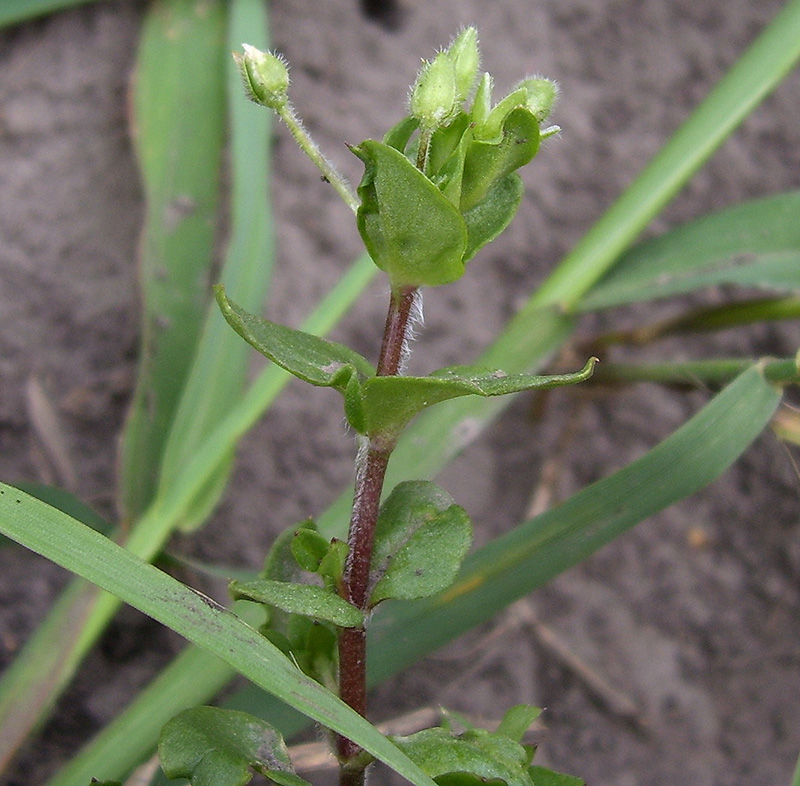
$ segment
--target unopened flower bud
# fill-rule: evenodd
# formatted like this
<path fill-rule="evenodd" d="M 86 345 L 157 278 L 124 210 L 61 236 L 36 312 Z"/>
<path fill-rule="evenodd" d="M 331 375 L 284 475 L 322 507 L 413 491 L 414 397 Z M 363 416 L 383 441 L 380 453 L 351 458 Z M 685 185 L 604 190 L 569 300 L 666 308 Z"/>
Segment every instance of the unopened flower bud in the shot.
<path fill-rule="evenodd" d="M 525 80 L 518 86 L 526 90 L 526 107 L 537 119 L 541 123 L 548 117 L 558 97 L 558 86 L 554 81 L 539 77 L 533 77 Z"/>
<path fill-rule="evenodd" d="M 433 61 L 424 64 L 411 91 L 410 102 L 410 114 L 419 121 L 421 128 L 431 131 L 448 124 L 456 114 L 459 104 L 456 82 L 456 69 L 453 61 L 447 52 L 440 52 Z"/>
<path fill-rule="evenodd" d="M 289 74 L 286 63 L 280 56 L 265 52 L 247 44 L 243 44 L 244 54 L 234 53 L 234 58 L 238 65 L 243 78 L 248 97 L 256 103 L 274 109 L 278 109 L 286 105 L 288 101 Z"/>
<path fill-rule="evenodd" d="M 470 94 L 477 78 L 480 58 L 476 28 L 467 26 L 454 40 L 447 51 L 453 62 L 455 73 L 457 100 L 462 103 Z"/>

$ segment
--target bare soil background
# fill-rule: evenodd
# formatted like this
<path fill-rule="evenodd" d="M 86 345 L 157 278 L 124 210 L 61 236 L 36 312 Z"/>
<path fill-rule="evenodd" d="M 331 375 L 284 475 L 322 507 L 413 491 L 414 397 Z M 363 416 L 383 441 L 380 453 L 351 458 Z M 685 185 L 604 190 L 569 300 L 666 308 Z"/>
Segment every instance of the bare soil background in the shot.
<path fill-rule="evenodd" d="M 378 690 L 372 703 L 378 719 L 433 703 L 491 718 L 522 700 L 547 707 L 541 761 L 584 777 L 590 786 L 776 786 L 787 784 L 800 747 L 800 482 L 789 455 L 766 434 L 718 484 L 639 527 L 509 612 Z M 357 183 L 362 167 L 342 143 L 380 136 L 401 113 L 420 58 L 429 56 L 465 23 L 479 27 L 484 61 L 501 91 L 531 72 L 555 77 L 563 91 L 554 119 L 565 129 L 525 172 L 528 193 L 510 232 L 477 259 L 461 282 L 426 295 L 426 323 L 415 346 L 414 368 L 420 372 L 473 358 L 561 257 L 597 219 L 781 6 L 777 0 L 539 0 L 405 0 L 392 27 L 365 17 L 356 0 L 275 0 L 270 5 L 274 44 L 292 63 L 294 101 L 312 134 L 344 173 Z M 126 95 L 145 3 L 110 0 L 46 18 L 0 33 L 0 477 L 9 483 L 32 479 L 69 485 L 106 515 L 112 515 L 116 442 L 130 391 L 137 347 L 136 247 L 143 207 L 128 135 Z M 556 499 L 621 466 L 670 432 L 708 397 L 640 386 L 614 394 L 571 392 L 552 397 L 544 423 L 534 423 L 530 399 L 521 399 L 439 479 L 474 518 L 480 543 L 524 517 L 550 449 L 569 425 L 579 419 L 553 488 Z M 349 480 L 353 446 L 328 395 L 297 384 L 243 442 L 231 492 L 206 530 L 176 546 L 186 553 L 256 567 L 275 533 L 302 517 L 321 511 Z M 361 249 L 347 210 L 295 148 L 284 128 L 276 128 L 274 202 L 280 235 L 278 276 L 267 309 L 272 319 L 296 325 Z M 126 609 L 108 632 L 38 740 L 23 752 L 7 784 L 40 784 L 84 739 L 115 714 L 181 643 L 138 614 Z M 800 76 L 796 72 L 769 98 L 678 197 L 652 232 L 749 198 L 797 187 L 800 176 Z M 0 665 L 7 666 L 66 580 L 62 572 L 18 548 L 0 550 Z M 788 324 L 661 347 L 657 351 L 687 357 L 708 353 L 791 354 L 800 346 L 800 326 Z M 370 290 L 334 335 L 375 356 L 386 297 L 380 285 Z M 55 408 L 72 471 L 52 469 L 31 421 L 32 379 Z M 603 319 L 631 324 L 636 312 Z M 596 685 L 587 672 L 608 682 L 609 690 Z"/>

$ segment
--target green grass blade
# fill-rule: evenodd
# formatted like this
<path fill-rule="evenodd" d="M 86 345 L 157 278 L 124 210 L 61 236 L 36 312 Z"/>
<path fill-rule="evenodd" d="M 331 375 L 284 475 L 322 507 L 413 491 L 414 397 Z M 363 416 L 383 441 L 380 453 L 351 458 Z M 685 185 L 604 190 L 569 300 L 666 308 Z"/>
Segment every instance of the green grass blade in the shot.
<path fill-rule="evenodd" d="M 43 623 L 37 628 L 33 646 L 26 646 L 3 675 L 0 685 L 0 772 L 2 772 L 31 732 L 41 724 L 72 677 L 78 665 L 85 655 L 84 638 L 92 634 L 87 625 L 96 597 L 100 594 L 96 587 L 82 580 L 74 579 L 59 597 Z"/>
<path fill-rule="evenodd" d="M 352 739 L 417 786 L 434 786 L 434 782 L 368 722 L 331 693 L 307 676 L 263 636 L 234 614 L 140 559 L 80 522 L 13 487 L 0 483 L 0 531 L 23 545 L 105 589 L 228 663 L 255 684 L 327 727 Z"/>
<path fill-rule="evenodd" d="M 0 28 L 25 21 L 57 11 L 84 4 L 91 0 L 4 0 L 0 6 Z"/>
<path fill-rule="evenodd" d="M 240 74 L 232 58 L 228 56 L 227 81 L 231 174 L 231 234 L 220 278 L 232 296 L 247 310 L 260 312 L 268 291 L 274 263 L 274 237 L 269 200 L 269 172 L 271 113 L 247 100 L 242 89 Z M 169 489 L 186 462 L 233 404 L 242 399 L 250 356 L 249 348 L 228 326 L 208 291 L 208 308 L 203 334 L 170 432 L 159 480 L 159 489 Z M 229 3 L 226 50 L 238 49 L 243 39 L 265 51 L 269 48 L 265 9 L 263 3 L 238 1 Z M 181 526 L 186 528 L 202 524 L 219 499 L 226 485 L 233 459 L 232 449 L 221 460 L 214 476 L 207 481 L 192 510 L 184 516 Z"/>
<path fill-rule="evenodd" d="M 178 395 L 178 380 L 190 359 L 205 307 L 209 282 L 203 268 L 211 263 L 212 230 L 222 136 L 223 45 L 223 3 L 204 4 L 207 13 L 197 14 L 197 3 L 187 0 L 154 3 L 143 30 L 138 77 L 138 151 L 144 176 L 149 215 L 143 251 L 149 273 L 149 320 L 158 320 L 160 314 L 174 323 L 168 343 L 160 346 L 157 366 L 147 371 L 160 378 L 151 392 L 168 398 Z M 40 722 L 115 609 L 116 601 L 77 580 L 67 591 L 0 682 L 0 736 L 5 742 L 23 733 L 15 695 L 28 695 L 24 722 L 34 726 Z M 148 463 L 161 437 L 150 439 L 150 426 L 141 408 L 128 427 L 128 450 L 138 446 L 147 451 L 140 464 L 129 459 L 127 473 L 129 488 L 148 476 Z M 50 632 L 58 629 L 60 618 L 72 619 L 72 627 L 57 644 Z M 177 288 L 177 314 L 160 311 L 161 301 L 173 297 Z M 188 121 L 200 114 L 211 119 L 198 127 L 175 124 L 175 120 Z M 183 288 L 189 293 L 203 283 L 202 300 L 186 298 Z M 142 405 L 147 379 L 141 379 L 138 404 Z M 183 82 L 193 68 L 195 80 L 188 89 Z M 167 405 L 158 408 L 158 423 L 167 416 Z M 48 674 L 47 681 L 38 681 L 37 675 Z M 175 327 L 183 319 L 183 329 Z M 159 329 L 150 322 L 149 330 Z"/>
<path fill-rule="evenodd" d="M 622 256 L 615 265 L 580 302 L 579 311 L 591 311 L 618 305 L 682 294 L 698 288 L 726 284 L 735 284 L 781 291 L 800 292 L 800 192 L 791 192 L 745 203 L 699 219 L 637 246 Z"/>
<path fill-rule="evenodd" d="M 225 6 L 223 0 L 156 0 L 145 18 L 137 66 L 133 102 L 134 137 L 145 194 L 146 215 L 141 245 L 142 331 L 137 383 L 123 437 L 121 457 L 120 495 L 121 507 L 130 522 L 146 508 L 154 494 L 166 442 L 195 353 L 207 308 L 213 253 L 225 111 L 225 63 L 224 58 Z"/>
<path fill-rule="evenodd" d="M 725 384 L 757 361 L 753 359 L 732 358 L 724 359 L 719 358 L 693 361 L 633 364 L 615 363 L 602 363 L 602 372 L 597 374 L 592 378 L 592 382 L 603 385 L 614 384 L 628 384 L 638 382 L 651 382 L 673 386 L 714 387 Z M 764 366 L 764 373 L 768 381 L 780 384 L 796 379 L 800 365 L 800 355 L 794 359 L 770 362 Z"/>
<path fill-rule="evenodd" d="M 535 296 L 536 304 L 560 303 L 569 308 L 575 307 L 596 282 L 612 267 L 619 256 L 634 240 L 741 122 L 793 67 L 800 56 L 800 0 L 789 0 L 769 25 L 606 214 L 600 219 L 554 272 Z"/>

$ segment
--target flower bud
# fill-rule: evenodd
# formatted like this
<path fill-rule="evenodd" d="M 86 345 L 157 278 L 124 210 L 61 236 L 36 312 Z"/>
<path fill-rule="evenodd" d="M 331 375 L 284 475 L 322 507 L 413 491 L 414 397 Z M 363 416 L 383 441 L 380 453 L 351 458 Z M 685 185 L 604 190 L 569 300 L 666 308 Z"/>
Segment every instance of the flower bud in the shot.
<path fill-rule="evenodd" d="M 454 39 L 447 52 L 453 62 L 455 73 L 457 100 L 462 103 L 470 94 L 477 78 L 480 61 L 477 33 L 474 27 L 467 27 Z"/>
<path fill-rule="evenodd" d="M 558 97 L 558 87 L 555 81 L 539 77 L 533 77 L 525 80 L 518 86 L 526 90 L 526 106 L 534 115 L 540 123 L 548 117 Z"/>
<path fill-rule="evenodd" d="M 411 91 L 410 102 L 410 114 L 419 121 L 421 128 L 431 131 L 448 124 L 457 112 L 459 104 L 455 64 L 447 52 L 440 52 L 433 61 L 424 64 Z"/>
<path fill-rule="evenodd" d="M 248 96 L 254 102 L 273 109 L 278 109 L 286 105 L 288 101 L 289 74 L 286 63 L 280 56 L 261 51 L 254 47 L 243 43 L 244 54 L 234 53 L 234 57 L 242 75 Z"/>

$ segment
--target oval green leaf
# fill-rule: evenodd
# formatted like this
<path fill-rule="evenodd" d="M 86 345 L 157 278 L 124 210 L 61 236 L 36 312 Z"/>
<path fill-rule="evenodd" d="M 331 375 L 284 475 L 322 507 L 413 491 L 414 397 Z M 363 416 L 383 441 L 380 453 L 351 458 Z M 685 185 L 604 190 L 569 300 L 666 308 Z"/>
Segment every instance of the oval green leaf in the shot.
<path fill-rule="evenodd" d="M 525 108 L 519 107 L 510 112 L 504 122 L 502 135 L 499 142 L 492 142 L 473 140 L 466 151 L 463 176 L 460 208 L 462 212 L 467 212 L 484 200 L 488 195 L 495 183 L 531 161 L 538 151 L 540 133 L 539 124 L 534 115 Z"/>
<path fill-rule="evenodd" d="M 256 772 L 271 778 L 278 775 L 279 782 L 288 786 L 308 786 L 307 782 L 295 775 L 282 735 L 267 722 L 246 713 L 212 707 L 198 707 L 183 711 L 165 725 L 159 740 L 159 757 L 165 774 L 172 779 L 187 778 L 193 786 L 245 786 Z"/>
<path fill-rule="evenodd" d="M 330 590 L 322 587 L 291 582 L 284 582 L 265 579 L 259 579 L 246 582 L 233 581 L 228 587 L 234 599 L 247 599 L 277 607 L 284 611 L 326 621 L 342 627 L 357 627 L 364 623 L 364 615 L 360 610 Z"/>
<path fill-rule="evenodd" d="M 325 340 L 317 336 L 269 321 L 242 309 L 226 297 L 224 287 L 217 284 L 214 288 L 217 301 L 224 317 L 235 331 L 258 351 L 296 377 L 317 386 L 332 387 L 343 393 L 351 377 L 360 375 L 364 377 L 373 376 L 375 372 L 371 365 L 363 356 L 343 345 Z"/>
<path fill-rule="evenodd" d="M 397 485 L 383 505 L 376 524 L 374 545 L 370 568 L 370 578 L 373 588 L 370 594 L 370 607 L 388 598 L 411 600 L 430 596 L 448 587 L 453 581 L 470 546 L 472 533 L 471 523 L 464 509 L 455 504 L 447 492 L 428 481 L 408 481 Z"/>
<path fill-rule="evenodd" d="M 535 786 L 528 771 L 529 755 L 522 746 L 506 737 L 478 729 L 468 731 L 458 737 L 443 728 L 430 728 L 407 737 L 393 738 L 395 742 L 402 751 L 435 780 L 452 773 L 465 773 L 476 776 L 484 781 L 498 781 L 509 786 Z"/>

